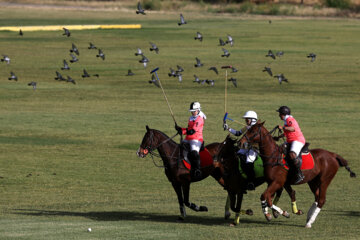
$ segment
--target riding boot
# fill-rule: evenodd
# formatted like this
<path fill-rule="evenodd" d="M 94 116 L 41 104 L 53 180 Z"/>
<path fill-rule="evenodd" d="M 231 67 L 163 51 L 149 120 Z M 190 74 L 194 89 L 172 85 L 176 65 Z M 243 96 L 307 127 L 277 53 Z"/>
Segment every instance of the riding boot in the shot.
<path fill-rule="evenodd" d="M 200 179 L 202 175 L 202 173 L 200 169 L 200 156 L 198 152 L 196 151 L 191 151 L 190 154 L 191 152 L 192 159 L 193 175 L 196 179 Z"/>
<path fill-rule="evenodd" d="M 294 184 L 297 184 L 304 180 L 304 176 L 300 168 L 301 168 L 301 160 L 299 156 L 297 157 L 293 160 L 293 165 L 295 172 L 296 179 L 295 180 Z"/>
<path fill-rule="evenodd" d="M 254 163 L 246 163 L 246 167 L 247 181 L 247 189 L 250 190 L 255 190 L 255 183 L 254 185 L 255 178 Z"/>

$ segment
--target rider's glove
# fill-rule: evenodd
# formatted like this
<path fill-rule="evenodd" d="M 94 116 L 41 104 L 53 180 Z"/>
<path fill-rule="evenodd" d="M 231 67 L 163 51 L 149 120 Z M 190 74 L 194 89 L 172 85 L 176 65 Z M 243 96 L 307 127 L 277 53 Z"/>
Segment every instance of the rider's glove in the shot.
<path fill-rule="evenodd" d="M 178 133 L 181 134 L 182 134 L 182 128 L 180 127 L 176 124 L 175 123 L 175 128 Z"/>
<path fill-rule="evenodd" d="M 229 129 L 229 127 L 227 123 L 224 123 L 223 125 L 224 131 Z"/>

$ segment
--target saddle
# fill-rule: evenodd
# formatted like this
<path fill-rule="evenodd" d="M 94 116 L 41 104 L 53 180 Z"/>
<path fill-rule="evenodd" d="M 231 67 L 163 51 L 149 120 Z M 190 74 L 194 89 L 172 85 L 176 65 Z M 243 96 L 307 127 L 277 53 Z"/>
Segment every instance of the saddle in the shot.
<path fill-rule="evenodd" d="M 212 165 L 214 160 L 209 152 L 204 146 L 204 142 L 203 142 L 199 152 L 200 158 L 200 167 L 203 168 Z M 182 160 L 185 167 L 189 170 L 191 170 L 191 161 L 188 157 L 188 153 L 190 152 L 190 145 L 187 143 L 181 143 L 182 145 L 182 156 L 180 156 Z"/>
<path fill-rule="evenodd" d="M 301 150 L 298 157 L 300 157 L 301 161 L 301 170 L 307 170 L 312 169 L 315 165 L 315 163 L 313 157 L 308 148 L 310 144 L 306 142 L 302 149 Z M 286 160 L 286 155 L 285 155 L 283 156 L 283 160 L 284 168 L 288 170 L 289 170 L 289 166 Z M 288 150 L 288 146 L 285 146 L 286 151 L 285 152 L 287 155 Z"/>

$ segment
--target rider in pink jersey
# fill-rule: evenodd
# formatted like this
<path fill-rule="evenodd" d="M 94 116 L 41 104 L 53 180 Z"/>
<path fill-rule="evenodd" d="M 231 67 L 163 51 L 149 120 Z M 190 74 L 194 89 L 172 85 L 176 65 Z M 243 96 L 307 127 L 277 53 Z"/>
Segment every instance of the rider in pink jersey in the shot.
<path fill-rule="evenodd" d="M 304 177 L 300 169 L 301 165 L 301 156 L 299 156 L 301 150 L 305 144 L 305 139 L 297 122 L 293 116 L 291 115 L 291 111 L 289 107 L 285 106 L 281 106 L 277 111 L 281 120 L 284 120 L 284 126 L 279 125 L 278 128 L 284 131 L 283 137 L 284 136 L 286 137 L 286 141 L 290 146 L 289 154 L 290 160 L 289 164 L 294 168 L 296 173 L 296 177 L 295 184 L 300 183 L 304 178 Z"/>
<path fill-rule="evenodd" d="M 192 160 L 192 167 L 195 178 L 201 178 L 200 161 L 200 157 L 199 152 L 201 147 L 203 143 L 203 128 L 206 117 L 204 113 L 201 111 L 201 107 L 199 102 L 192 102 L 189 111 L 192 113 L 189 119 L 187 128 L 182 128 L 176 125 L 175 124 L 175 129 L 181 134 L 186 135 L 184 142 L 189 143 L 190 147 L 190 151 L 188 155 L 189 159 Z"/>

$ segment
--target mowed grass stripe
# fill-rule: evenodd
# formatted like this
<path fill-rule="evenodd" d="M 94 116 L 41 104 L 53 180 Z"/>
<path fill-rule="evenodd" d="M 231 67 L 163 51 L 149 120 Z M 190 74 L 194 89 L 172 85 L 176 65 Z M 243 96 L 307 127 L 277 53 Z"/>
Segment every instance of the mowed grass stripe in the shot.
<path fill-rule="evenodd" d="M 100 29 L 140 29 L 142 25 L 138 24 L 130 24 L 112 25 L 108 24 L 110 25 L 65 25 L 37 26 L 6 26 L 0 27 L 0 31 L 20 31 L 20 30 L 25 32 L 28 31 L 54 31 L 63 30 L 63 28 L 65 28 L 69 30 L 79 30 Z"/>

